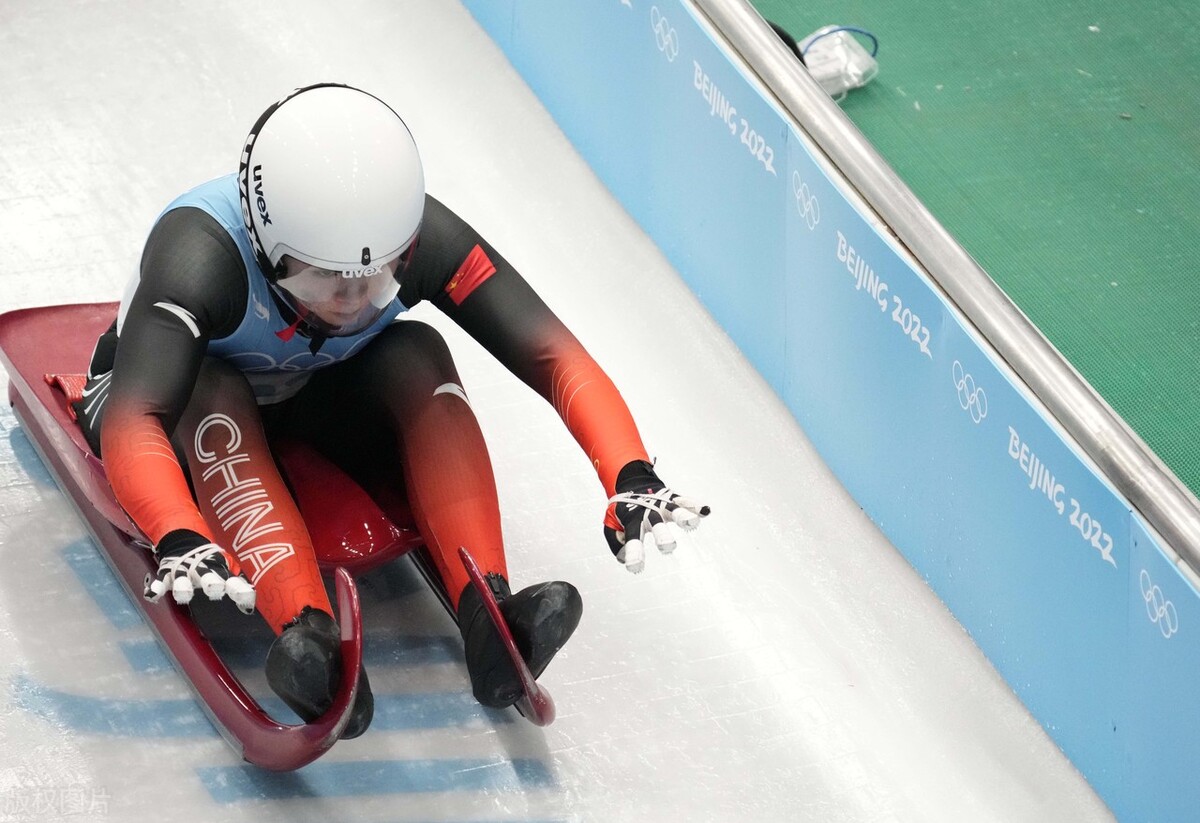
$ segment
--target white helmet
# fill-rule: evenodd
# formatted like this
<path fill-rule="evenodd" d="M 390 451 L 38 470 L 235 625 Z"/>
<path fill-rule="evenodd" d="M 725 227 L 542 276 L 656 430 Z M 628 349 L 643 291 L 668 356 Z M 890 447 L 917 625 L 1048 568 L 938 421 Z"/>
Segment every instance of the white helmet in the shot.
<path fill-rule="evenodd" d="M 425 202 L 424 174 L 415 141 L 401 118 L 381 100 L 363 91 L 340 84 L 320 84 L 296 90 L 264 111 L 246 139 L 238 173 L 243 218 L 263 272 L 279 296 L 313 332 L 324 336 L 354 334 L 373 323 L 399 292 L 399 278 L 416 244 Z"/>

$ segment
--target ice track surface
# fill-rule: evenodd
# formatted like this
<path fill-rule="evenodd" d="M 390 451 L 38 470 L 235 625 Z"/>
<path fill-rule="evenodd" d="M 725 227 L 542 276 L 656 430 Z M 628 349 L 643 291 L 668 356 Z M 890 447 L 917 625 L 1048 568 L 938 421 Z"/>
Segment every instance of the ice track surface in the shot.
<path fill-rule="evenodd" d="M 651 551 L 645 573 L 633 578 L 612 560 L 599 530 L 604 498 L 586 459 L 545 404 L 433 311 L 413 312 L 447 334 L 493 453 L 515 585 L 562 577 L 580 586 L 586 610 L 579 632 L 544 676 L 559 705 L 559 720 L 545 731 L 472 703 L 456 630 L 406 563 L 363 582 L 368 663 L 379 709 L 371 731 L 296 774 L 271 776 L 240 763 L 204 718 L 6 411 L 0 426 L 0 820 L 195 821 L 1104 821 L 1109 813 L 1005 686 L 950 615 L 833 479 L 793 421 L 653 247 L 589 172 L 502 56 L 461 7 L 447 0 L 271 3 L 8 0 L 0 6 L 0 302 L 3 308 L 116 298 L 137 263 L 145 233 L 164 204 L 194 184 L 234 170 L 244 134 L 264 107 L 293 87 L 327 79 L 359 84 L 386 99 L 408 120 L 426 159 L 429 189 L 476 225 L 510 258 L 579 336 L 621 387 L 667 482 L 712 504 L 715 514 L 669 558 Z M 214 630 L 254 686 L 268 635 L 226 625 Z"/>

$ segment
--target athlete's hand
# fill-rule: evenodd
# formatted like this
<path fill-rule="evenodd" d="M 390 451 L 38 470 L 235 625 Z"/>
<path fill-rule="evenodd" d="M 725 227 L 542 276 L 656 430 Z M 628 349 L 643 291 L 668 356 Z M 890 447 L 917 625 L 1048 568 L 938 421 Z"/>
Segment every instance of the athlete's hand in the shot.
<path fill-rule="evenodd" d="M 241 573 L 236 559 L 198 533 L 185 529 L 179 529 L 168 533 L 159 542 L 154 552 L 158 562 L 157 574 L 146 574 L 144 596 L 149 602 L 158 602 L 169 590 L 177 603 L 186 604 L 191 601 L 196 588 L 200 588 L 210 600 L 218 600 L 227 595 L 241 611 L 248 614 L 254 611 L 256 595 L 252 586 Z"/>
<path fill-rule="evenodd" d="M 709 514 L 710 508 L 691 499 L 675 494 L 658 478 L 650 464 L 643 461 L 635 461 L 626 465 L 618 475 L 615 495 L 610 499 L 605 518 L 604 532 L 614 556 L 632 573 L 639 573 L 644 568 L 645 542 L 651 538 L 661 553 L 671 553 L 677 546 L 669 523 L 673 523 L 686 530 L 694 529 L 702 518 Z"/>

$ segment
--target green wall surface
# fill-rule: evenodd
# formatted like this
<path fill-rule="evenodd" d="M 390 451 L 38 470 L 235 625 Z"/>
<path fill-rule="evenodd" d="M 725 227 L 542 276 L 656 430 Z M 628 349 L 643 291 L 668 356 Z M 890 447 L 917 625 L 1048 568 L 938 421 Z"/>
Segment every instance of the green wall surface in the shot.
<path fill-rule="evenodd" d="M 827 24 L 853 25 L 872 31 L 879 38 L 879 76 L 841 102 L 844 111 L 934 214 L 1070 362 L 1193 491 L 1200 492 L 1200 271 L 1196 259 L 1200 222 L 1200 6 L 1194 0 L 1144 3 L 1025 0 L 925 3 L 878 0 L 756 0 L 758 11 L 799 38 Z"/>

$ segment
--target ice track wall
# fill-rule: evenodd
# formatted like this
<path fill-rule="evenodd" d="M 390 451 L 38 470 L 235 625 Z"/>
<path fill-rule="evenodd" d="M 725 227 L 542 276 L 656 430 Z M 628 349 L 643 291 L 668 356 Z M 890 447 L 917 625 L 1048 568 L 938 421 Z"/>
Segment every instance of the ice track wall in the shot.
<path fill-rule="evenodd" d="M 947 604 L 1034 714 L 1117 814 L 1127 820 L 1192 820 L 1200 803 L 1200 786 L 1193 778 L 1200 719 L 1188 698 L 1200 677 L 1200 601 L 1187 573 L 968 323 L 693 8 L 680 0 L 592 0 L 588 2 L 465 0 L 465 4 L 506 53 L 598 175 L 653 239 L 790 409 L 848 490 Z"/>

